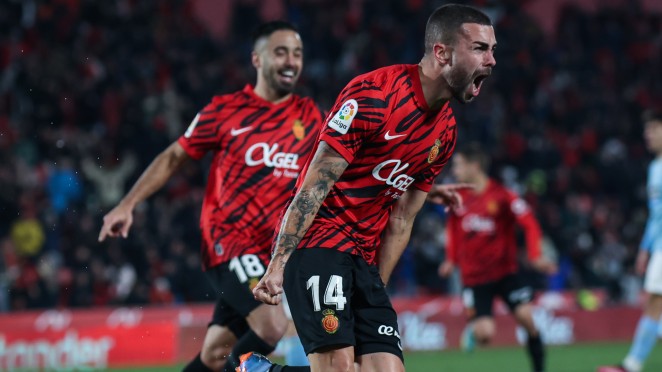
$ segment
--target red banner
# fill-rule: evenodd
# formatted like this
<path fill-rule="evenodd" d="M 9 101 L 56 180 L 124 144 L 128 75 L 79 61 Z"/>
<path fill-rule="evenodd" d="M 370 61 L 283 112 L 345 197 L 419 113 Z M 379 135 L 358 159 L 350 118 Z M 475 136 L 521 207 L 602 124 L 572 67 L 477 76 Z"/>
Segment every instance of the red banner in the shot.
<path fill-rule="evenodd" d="M 627 340 L 631 338 L 641 312 L 640 308 L 623 306 L 613 307 L 601 307 L 605 296 L 595 292 L 592 304 L 597 308 L 593 311 L 583 310 L 578 304 L 574 294 L 549 293 L 538 297 L 534 305 L 533 313 L 534 321 L 541 333 L 544 343 L 551 345 L 571 344 L 577 342 Z M 393 304 L 398 313 L 401 340 L 403 348 L 410 351 L 439 350 L 459 347 L 460 336 L 467 323 L 467 318 L 460 298 L 418 297 L 419 298 L 394 299 Z M 494 316 L 497 332 L 492 344 L 501 346 L 521 344 L 525 341 L 525 331 L 519 327 L 502 302 L 496 302 L 494 312 Z"/>
<path fill-rule="evenodd" d="M 59 369 L 170 365 L 191 359 L 200 349 L 214 306 L 206 304 L 185 307 L 129 308 L 83 310 L 51 310 L 40 312 L 13 313 L 0 315 L 0 370 L 10 370 L 18 368 L 35 369 Z M 546 344 L 570 344 L 576 342 L 630 340 L 641 311 L 634 307 L 603 307 L 604 295 L 590 292 L 589 300 L 580 307 L 574 293 L 549 293 L 538 297 L 535 303 L 534 319 Z M 424 297 L 409 298 L 394 298 L 393 304 L 399 315 L 400 336 L 403 348 L 410 351 L 429 350 L 440 350 L 458 347 L 460 336 L 467 321 L 460 298 Z M 497 330 L 496 345 L 513 345 L 524 341 L 524 331 L 518 328 L 502 302 L 494 305 Z M 583 310 L 587 306 L 595 311 Z"/>

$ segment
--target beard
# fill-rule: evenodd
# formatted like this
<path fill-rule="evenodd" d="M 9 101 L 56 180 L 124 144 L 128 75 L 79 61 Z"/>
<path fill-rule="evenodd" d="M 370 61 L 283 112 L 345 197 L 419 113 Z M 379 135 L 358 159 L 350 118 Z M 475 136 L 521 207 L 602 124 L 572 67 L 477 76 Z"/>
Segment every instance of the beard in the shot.
<path fill-rule="evenodd" d="M 471 101 L 475 98 L 472 94 L 467 93 L 473 83 L 474 78 L 472 74 L 465 70 L 458 67 L 458 68 L 451 70 L 447 79 L 448 84 L 450 88 L 453 99 L 454 98 L 459 102 L 463 104 Z"/>
<path fill-rule="evenodd" d="M 271 69 L 268 71 L 264 71 L 263 75 L 269 87 L 274 90 L 279 97 L 282 97 L 292 93 L 294 91 L 298 77 L 296 75 L 293 77 L 291 82 L 284 82 L 279 80 L 279 76 L 278 71 L 274 69 L 272 71 Z"/>

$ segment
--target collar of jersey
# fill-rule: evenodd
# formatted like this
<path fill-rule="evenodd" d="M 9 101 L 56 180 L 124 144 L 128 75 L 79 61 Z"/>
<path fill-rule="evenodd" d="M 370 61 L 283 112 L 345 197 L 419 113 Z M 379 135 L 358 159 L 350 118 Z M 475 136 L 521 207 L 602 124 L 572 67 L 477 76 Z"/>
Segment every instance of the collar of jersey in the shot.
<path fill-rule="evenodd" d="M 416 100 L 419 106 L 428 112 L 429 107 L 423 93 L 420 76 L 419 67 L 417 64 L 410 64 L 409 67 L 409 74 L 412 81 L 412 85 L 414 90 Z"/>

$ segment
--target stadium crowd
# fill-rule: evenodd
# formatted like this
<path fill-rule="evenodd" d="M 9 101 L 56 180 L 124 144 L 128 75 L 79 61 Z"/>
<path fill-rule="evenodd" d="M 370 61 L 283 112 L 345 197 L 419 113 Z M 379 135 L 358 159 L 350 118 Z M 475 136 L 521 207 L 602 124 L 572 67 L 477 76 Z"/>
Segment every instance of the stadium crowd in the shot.
<path fill-rule="evenodd" d="M 197 112 L 213 94 L 233 91 L 254 80 L 250 63 L 251 29 L 271 14 L 259 11 L 255 1 L 232 1 L 228 37 L 214 37 L 196 13 L 192 1 L 176 0 L 153 2 L 125 0 L 109 2 L 87 0 L 15 1 L 0 2 L 0 312 L 33 308 L 211 301 L 211 290 L 200 268 L 198 220 L 207 164 L 188 164 L 157 196 L 139 207 L 129 238 L 97 243 L 101 218 L 120 198 L 150 160 L 183 132 Z M 570 5 L 562 9 L 553 35 L 543 31 L 536 20 L 522 10 L 521 1 L 471 1 L 486 8 L 494 18 L 498 42 L 497 66 L 477 102 L 458 108 L 460 142 L 479 140 L 493 155 L 493 173 L 524 196 L 536 212 L 546 237 L 545 252 L 558 257 L 561 270 L 553 278 L 540 278 L 539 287 L 552 289 L 607 288 L 613 301 L 629 301 L 627 288 L 638 288 L 631 270 L 646 219 L 645 190 L 646 164 L 650 158 L 641 140 L 642 126 L 639 117 L 644 107 L 662 107 L 662 16 L 633 7 L 603 7 L 592 13 Z M 314 97 L 322 109 L 329 109 L 335 96 L 350 78 L 362 72 L 393 63 L 416 63 L 423 46 L 409 42 L 422 36 L 426 17 L 439 1 L 282 1 L 284 16 L 298 25 L 305 44 L 305 66 L 299 92 Z M 440 293 L 453 289 L 436 276 L 437 267 L 444 257 L 444 210 L 427 205 L 418 222 L 392 288 L 395 294 Z"/>

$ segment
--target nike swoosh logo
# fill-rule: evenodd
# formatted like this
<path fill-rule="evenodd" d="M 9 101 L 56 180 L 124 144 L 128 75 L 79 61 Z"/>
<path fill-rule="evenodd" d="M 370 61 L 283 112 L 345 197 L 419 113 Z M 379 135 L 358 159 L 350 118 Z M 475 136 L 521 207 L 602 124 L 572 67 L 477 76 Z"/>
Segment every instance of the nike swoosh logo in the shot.
<path fill-rule="evenodd" d="M 247 127 L 239 129 L 232 128 L 230 132 L 231 136 L 237 136 L 253 129 L 251 125 L 250 127 Z"/>
<path fill-rule="evenodd" d="M 391 135 L 390 136 L 389 131 L 387 131 L 384 136 L 384 137 L 387 141 L 390 140 L 394 139 L 399 137 L 406 136 L 406 134 L 395 135 Z"/>

